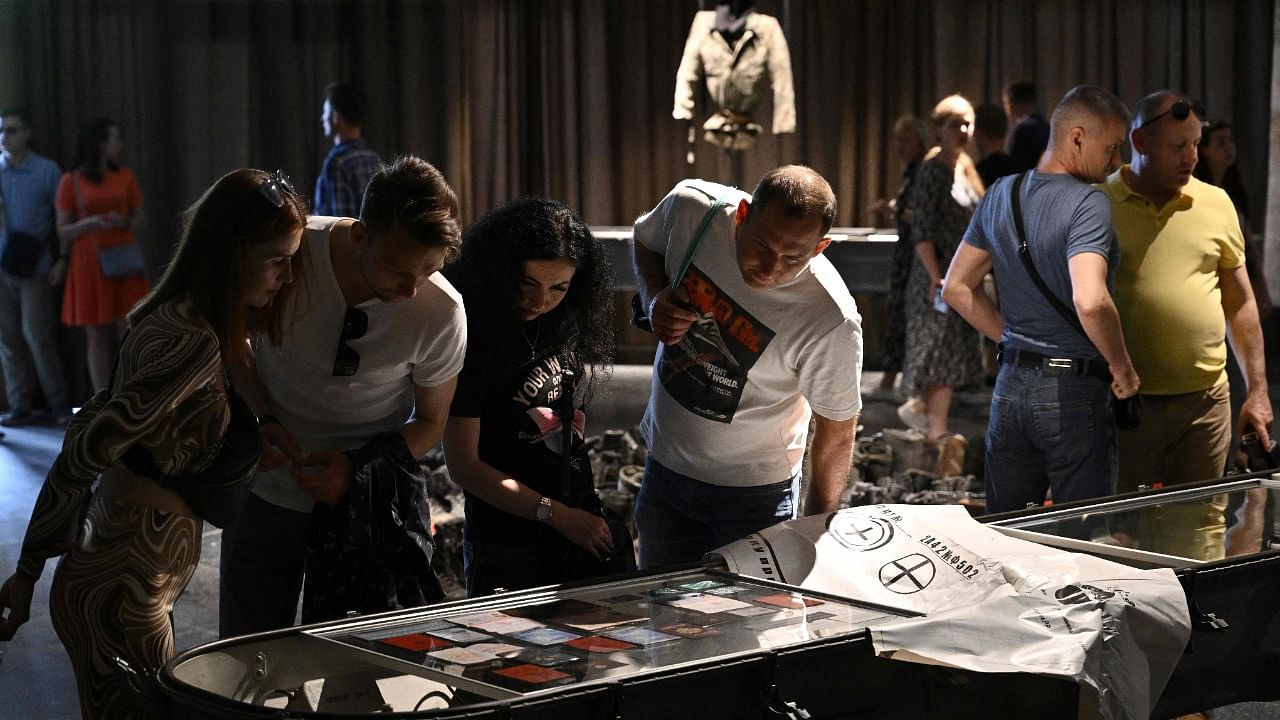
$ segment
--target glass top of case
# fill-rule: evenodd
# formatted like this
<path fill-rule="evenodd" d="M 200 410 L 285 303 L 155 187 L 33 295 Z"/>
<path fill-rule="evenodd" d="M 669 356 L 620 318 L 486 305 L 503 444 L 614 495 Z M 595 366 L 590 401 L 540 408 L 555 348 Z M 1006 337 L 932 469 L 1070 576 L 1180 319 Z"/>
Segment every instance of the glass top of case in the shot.
<path fill-rule="evenodd" d="M 617 678 L 854 633 L 913 613 L 833 597 L 708 569 L 694 569 L 571 588 L 551 588 L 484 598 L 311 628 L 283 637 L 279 635 L 222 643 L 173 667 L 173 675 L 183 682 L 241 702 L 280 708 L 377 712 L 418 710 L 525 696 L 580 683 Z M 347 698 L 345 703 L 324 708 L 324 695 Z M 363 704 L 349 700 L 361 694 L 382 696 Z"/>
<path fill-rule="evenodd" d="M 1202 564 L 1280 547 L 1280 482 L 1274 479 L 1251 478 L 1162 491 L 1119 499 L 1100 499 L 1096 504 L 1057 511 L 1039 512 L 1023 517 L 994 521 L 993 526 L 1014 530 L 1011 534 L 1044 542 L 1043 536 L 1054 538 L 1053 544 L 1097 554 L 1142 567 L 1178 567 Z"/>

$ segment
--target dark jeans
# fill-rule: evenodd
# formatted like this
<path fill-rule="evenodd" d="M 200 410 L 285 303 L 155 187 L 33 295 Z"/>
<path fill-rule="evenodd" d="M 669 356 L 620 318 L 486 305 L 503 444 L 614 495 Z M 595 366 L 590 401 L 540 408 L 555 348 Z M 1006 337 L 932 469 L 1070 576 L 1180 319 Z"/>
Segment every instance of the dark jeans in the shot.
<path fill-rule="evenodd" d="M 647 461 L 641 488 L 636 501 L 635 520 L 639 536 L 639 565 L 641 569 L 650 569 L 697 561 L 708 552 L 782 521 L 793 519 L 796 511 L 800 476 L 777 483 L 752 487 L 732 487 L 709 484 L 677 473 L 663 466 L 650 456 Z"/>
<path fill-rule="evenodd" d="M 1070 369 L 1006 365 L 1001 365 L 993 394 L 986 440 L 986 507 L 989 514 L 1025 508 L 1028 503 L 1042 503 L 1049 488 L 1056 503 L 1113 495 L 1117 476 L 1116 432 L 1109 404 L 1109 383 L 1095 377 L 1080 376 Z"/>
<path fill-rule="evenodd" d="M 251 493 L 237 521 L 223 530 L 220 564 L 219 637 L 225 638 L 294 626 L 304 574 L 307 540 L 311 531 L 312 515 L 276 506 Z"/>

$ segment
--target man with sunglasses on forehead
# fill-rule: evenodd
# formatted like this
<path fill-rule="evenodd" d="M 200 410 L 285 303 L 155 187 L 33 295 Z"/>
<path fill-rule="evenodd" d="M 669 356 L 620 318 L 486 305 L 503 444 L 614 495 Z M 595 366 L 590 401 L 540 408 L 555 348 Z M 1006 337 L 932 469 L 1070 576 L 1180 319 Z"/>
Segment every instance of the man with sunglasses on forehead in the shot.
<path fill-rule="evenodd" d="M 348 493 L 365 491 L 355 477 L 372 457 L 419 458 L 439 442 L 465 352 L 466 323 L 460 296 L 437 271 L 459 251 L 458 199 L 441 174 L 419 157 L 403 157 L 375 173 L 366 189 L 360 219 L 314 216 L 309 218 L 301 254 L 308 265 L 307 283 L 298 289 L 291 322 L 279 347 L 264 343 L 255 349 L 255 367 L 233 378 L 261 423 L 266 449 L 254 492 L 237 524 L 224 530 L 221 563 L 220 634 L 225 637 L 291 626 L 306 571 L 303 622 L 314 622 L 348 610 L 369 612 L 392 607 L 368 607 L 369 583 L 335 583 L 329 560 L 310 548 L 312 560 L 308 560 L 308 541 L 319 519 L 345 512 Z M 441 591 L 432 574 L 420 595 L 392 577 L 393 608 L 437 600 Z M 422 499 L 421 518 L 404 518 L 405 526 L 426 522 L 424 482 L 415 460 L 416 484 L 409 494 Z M 351 537 L 369 536 L 369 529 L 351 523 Z M 376 561 L 394 567 L 394 559 L 379 557 Z"/>
<path fill-rule="evenodd" d="M 1268 394 L 1258 311 L 1244 264 L 1244 240 L 1236 212 L 1226 192 L 1193 177 L 1205 114 L 1201 105 L 1181 94 L 1165 89 L 1140 100 L 1131 124 L 1132 164 L 1121 167 L 1099 187 L 1110 196 L 1122 260 L 1115 281 L 1115 298 L 1134 365 L 1142 379 L 1143 416 L 1139 428 L 1119 432 L 1119 491 L 1132 491 L 1141 485 L 1186 483 L 1220 477 L 1231 441 L 1231 423 L 1226 369 L 1226 342 L 1230 342 L 1247 379 L 1248 393 L 1236 425 L 1243 431 L 1255 430 L 1266 448 L 1273 416 Z M 1192 508 L 1199 516 L 1155 524 L 1171 529 L 1185 524 L 1217 531 L 1197 534 L 1196 546 L 1175 549 L 1202 559 L 1223 556 L 1221 508 Z"/>

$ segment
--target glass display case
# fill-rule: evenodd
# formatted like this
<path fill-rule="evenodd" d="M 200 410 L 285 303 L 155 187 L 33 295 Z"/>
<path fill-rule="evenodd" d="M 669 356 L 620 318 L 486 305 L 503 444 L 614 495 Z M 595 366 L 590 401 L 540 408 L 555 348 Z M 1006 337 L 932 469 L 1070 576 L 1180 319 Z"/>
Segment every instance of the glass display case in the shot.
<path fill-rule="evenodd" d="M 732 574 L 702 566 L 587 585 L 544 588 L 220 641 L 182 653 L 163 669 L 159 679 L 176 718 L 339 717 L 386 713 L 435 718 L 594 717 L 797 717 L 858 708 L 928 713 L 929 703 L 957 707 L 947 693 L 957 686 L 956 673 L 874 657 L 866 629 L 914 614 Z M 1074 708 L 1075 690 L 1071 684 L 1028 676 L 998 689 L 1026 686 L 1026 698 L 1053 698 L 1055 707 Z M 1002 675 L 990 678 L 993 693 Z"/>
<path fill-rule="evenodd" d="M 1174 569 L 1186 592 L 1194 629 L 1190 643 L 1152 716 L 1167 717 L 1242 701 L 1280 700 L 1280 613 L 1280 475 L 1261 473 L 990 516 L 982 519 L 1011 536 L 1059 548 L 1091 554 L 1135 567 Z"/>

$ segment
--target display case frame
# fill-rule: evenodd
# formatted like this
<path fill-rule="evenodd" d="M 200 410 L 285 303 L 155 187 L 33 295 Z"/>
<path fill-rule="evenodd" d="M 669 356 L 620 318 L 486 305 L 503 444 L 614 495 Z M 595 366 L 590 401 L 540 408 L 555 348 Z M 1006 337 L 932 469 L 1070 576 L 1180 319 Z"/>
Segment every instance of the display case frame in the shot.
<path fill-rule="evenodd" d="M 822 717 L 899 716 L 968 717 L 994 699 L 1040 717 L 1074 719 L 1079 690 L 1072 682 L 1026 675 L 988 675 L 877 658 L 870 640 L 868 620 L 913 617 L 916 613 L 729 573 L 710 562 L 663 572 L 653 572 L 599 582 L 546 587 L 225 640 L 183 652 L 162 670 L 158 680 L 176 718 L 367 718 L 378 674 L 412 674 L 472 696 L 446 707 L 395 710 L 394 718 L 652 718 L 673 717 L 727 718 Z M 432 622 L 585 598 L 635 594 L 636 589 L 707 580 L 752 589 L 748 605 L 760 607 L 762 597 L 799 599 L 784 611 L 799 611 L 807 628 L 815 627 L 814 616 L 838 608 L 849 608 L 847 628 L 787 635 L 792 622 L 762 628 L 756 636 L 781 628 L 774 640 L 673 660 L 645 645 L 616 652 L 651 655 L 661 662 L 626 672 L 605 671 L 570 682 L 522 692 L 496 686 L 489 680 L 457 674 L 445 677 L 439 668 L 419 666 L 398 651 L 376 652 L 360 644 L 385 640 L 378 635 L 428 626 Z M 307 695 L 308 675 L 327 667 L 343 669 L 325 676 L 343 678 L 329 701 Z M 296 688 L 287 702 L 269 707 L 245 699 L 265 700 L 254 685 Z M 667 620 L 667 610 L 675 606 L 682 615 L 697 611 L 660 602 L 664 606 L 641 625 Z M 567 624 L 548 621 L 545 625 L 563 631 Z M 645 640 L 644 631 L 625 636 Z"/>

